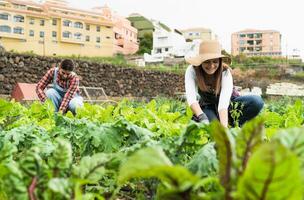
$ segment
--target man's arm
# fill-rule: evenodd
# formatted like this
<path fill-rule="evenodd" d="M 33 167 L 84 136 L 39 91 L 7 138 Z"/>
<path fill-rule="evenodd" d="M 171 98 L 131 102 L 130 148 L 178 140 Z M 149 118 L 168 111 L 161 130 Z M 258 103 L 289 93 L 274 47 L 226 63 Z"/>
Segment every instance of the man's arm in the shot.
<path fill-rule="evenodd" d="M 60 106 L 59 111 L 63 111 L 61 112 L 65 113 L 68 107 L 68 105 L 70 101 L 75 95 L 77 91 L 79 84 L 79 79 L 77 75 L 75 75 L 70 82 L 70 84 L 69 88 L 66 93 L 62 101 Z"/>
<path fill-rule="evenodd" d="M 54 73 L 55 68 L 53 68 L 49 70 L 48 71 L 42 78 L 38 83 L 36 87 L 36 92 L 41 102 L 44 102 L 46 100 L 46 96 L 44 92 L 44 90 L 51 81 L 52 81 Z"/>

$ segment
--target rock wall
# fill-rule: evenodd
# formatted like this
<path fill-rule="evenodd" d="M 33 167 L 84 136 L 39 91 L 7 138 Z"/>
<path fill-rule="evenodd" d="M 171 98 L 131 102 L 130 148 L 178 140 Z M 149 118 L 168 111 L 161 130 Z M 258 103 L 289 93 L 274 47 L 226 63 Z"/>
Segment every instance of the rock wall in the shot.
<path fill-rule="evenodd" d="M 184 91 L 183 76 L 174 74 L 154 71 L 138 70 L 131 68 L 125 68 L 108 64 L 102 64 L 85 61 L 75 60 L 76 66 L 76 72 L 81 78 L 80 85 L 92 87 L 100 87 L 104 88 L 106 94 L 110 96 L 122 96 L 145 97 L 153 97 L 158 95 L 173 96 L 176 92 L 180 92 Z M 22 55 L 5 52 L 0 52 L 0 94 L 11 94 L 14 86 L 17 82 L 32 83 L 37 83 L 47 70 L 53 65 L 60 63 L 61 59 L 56 58 L 28 55 Z M 94 96 L 98 96 L 100 95 L 95 93 Z"/>
<path fill-rule="evenodd" d="M 105 91 L 106 95 L 114 97 L 124 96 L 131 97 L 154 97 L 160 95 L 171 97 L 178 93 L 184 92 L 184 75 L 178 75 L 173 73 L 153 71 L 143 70 L 139 70 L 132 68 L 128 68 L 106 64 L 95 63 L 87 61 L 75 60 L 76 66 L 76 72 L 81 78 L 80 85 L 88 87 L 102 87 Z M 0 51 L 0 94 L 5 95 L 10 95 L 14 87 L 17 82 L 30 83 L 37 83 L 47 70 L 52 66 L 60 63 L 61 59 L 57 58 L 29 55 L 23 55 Z M 248 70 L 243 72 L 238 69 L 234 69 L 232 73 L 234 78 L 234 84 L 246 88 L 260 87 L 265 95 L 267 87 L 272 83 L 283 82 L 282 77 L 273 78 L 275 77 L 265 77 L 266 72 L 260 73 L 254 70 Z M 102 96 L 102 92 L 99 90 L 92 90 L 88 89 L 89 95 L 97 97 Z M 301 84 L 303 84 L 303 80 L 301 80 Z"/>

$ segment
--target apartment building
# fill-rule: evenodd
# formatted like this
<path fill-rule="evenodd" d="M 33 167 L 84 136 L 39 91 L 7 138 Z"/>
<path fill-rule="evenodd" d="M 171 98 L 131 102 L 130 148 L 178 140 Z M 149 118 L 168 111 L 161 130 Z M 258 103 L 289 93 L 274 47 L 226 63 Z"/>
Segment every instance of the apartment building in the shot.
<path fill-rule="evenodd" d="M 138 30 L 132 26 L 131 27 L 131 22 L 127 19 L 121 16 L 116 13 L 111 11 L 111 10 L 108 6 L 104 6 L 102 7 L 97 7 L 93 9 L 96 11 L 101 12 L 103 16 L 107 19 L 111 20 L 114 24 L 113 30 L 114 32 L 114 51 L 117 55 L 117 53 L 126 55 L 133 54 L 137 52 L 139 48 L 139 43 L 137 37 L 138 34 Z"/>
<path fill-rule="evenodd" d="M 201 27 L 197 27 L 199 28 L 192 28 L 181 30 L 182 33 L 187 42 L 198 40 L 200 41 L 211 40 L 217 40 L 218 38 L 216 34 L 210 29 Z"/>
<path fill-rule="evenodd" d="M 231 37 L 231 52 L 233 56 L 238 55 L 242 53 L 248 56 L 264 56 L 279 57 L 282 55 L 281 46 L 281 33 L 275 30 L 261 30 L 251 29 L 247 29 L 245 30 L 233 33 Z"/>
<path fill-rule="evenodd" d="M 89 11 L 72 8 L 70 8 L 65 0 L 47 0 L 42 3 L 38 3 L 33 1 L 15 0 L 0 0 L 0 43 L 7 51 L 11 50 L 19 52 L 32 52 L 41 55 L 69 55 L 92 56 L 112 56 L 114 53 L 114 41 L 115 39 L 113 29 L 114 23 L 110 20 L 105 18 L 101 13 L 94 11 Z"/>

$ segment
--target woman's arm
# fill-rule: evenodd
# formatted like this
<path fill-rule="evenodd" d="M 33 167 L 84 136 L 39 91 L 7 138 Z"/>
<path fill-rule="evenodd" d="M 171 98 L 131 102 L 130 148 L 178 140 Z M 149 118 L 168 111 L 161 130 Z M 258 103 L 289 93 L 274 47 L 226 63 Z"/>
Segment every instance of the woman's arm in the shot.
<path fill-rule="evenodd" d="M 228 109 L 221 109 L 219 112 L 220 123 L 225 127 L 227 128 L 228 126 Z"/>
<path fill-rule="evenodd" d="M 222 73 L 221 91 L 220 96 L 218 108 L 218 111 L 221 124 L 225 127 L 228 127 L 228 108 L 230 103 L 230 99 L 232 94 L 233 88 L 233 81 L 231 73 L 229 69 L 228 69 Z"/>
<path fill-rule="evenodd" d="M 195 72 L 193 66 L 189 65 L 187 69 L 185 75 L 185 84 L 186 98 L 189 106 L 194 114 L 194 115 L 198 116 L 203 113 L 203 112 L 197 100 L 197 90 L 196 77 Z"/>

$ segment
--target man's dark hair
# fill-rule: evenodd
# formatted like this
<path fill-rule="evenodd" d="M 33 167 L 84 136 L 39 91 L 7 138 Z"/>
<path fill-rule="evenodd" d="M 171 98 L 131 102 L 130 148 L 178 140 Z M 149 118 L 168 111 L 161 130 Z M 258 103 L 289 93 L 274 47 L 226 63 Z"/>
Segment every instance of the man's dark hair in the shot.
<path fill-rule="evenodd" d="M 73 71 L 74 69 L 74 62 L 70 59 L 66 59 L 62 61 L 61 64 L 61 68 L 68 71 Z"/>

